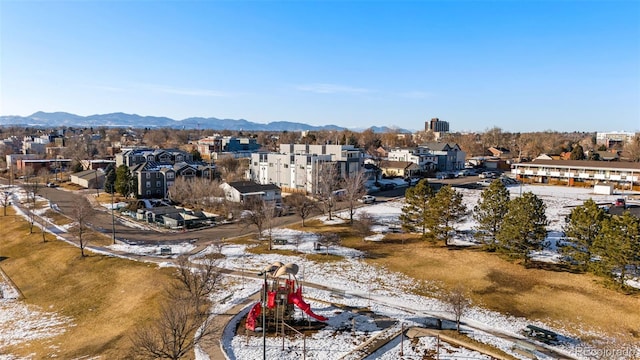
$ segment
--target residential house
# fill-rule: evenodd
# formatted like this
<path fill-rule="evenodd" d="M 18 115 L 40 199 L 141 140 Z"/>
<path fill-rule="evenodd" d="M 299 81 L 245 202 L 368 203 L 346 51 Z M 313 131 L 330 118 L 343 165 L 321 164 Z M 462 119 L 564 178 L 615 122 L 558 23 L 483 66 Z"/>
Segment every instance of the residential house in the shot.
<path fill-rule="evenodd" d="M 496 158 L 503 159 L 508 159 L 512 157 L 509 149 L 503 147 L 495 146 L 496 147 L 491 147 L 487 150 L 490 155 Z"/>
<path fill-rule="evenodd" d="M 425 172 L 437 168 L 438 157 L 432 153 L 432 151 L 427 147 L 419 146 L 412 148 L 396 148 L 388 152 L 387 160 L 392 161 L 411 162 L 417 165 L 419 171 Z"/>
<path fill-rule="evenodd" d="M 281 204 L 282 200 L 281 189 L 277 186 L 273 184 L 259 184 L 253 181 L 237 181 L 235 182 L 223 183 L 221 186 L 225 193 L 225 196 L 228 201 L 239 203 L 244 203 L 250 198 L 259 198 L 259 199 L 269 203 Z"/>
<path fill-rule="evenodd" d="M 456 170 L 464 168 L 465 164 L 466 153 L 462 151 L 458 144 L 452 143 L 429 142 L 421 145 L 421 147 L 425 147 L 429 149 L 432 154 L 437 157 L 437 162 L 436 169 L 439 171 L 447 171 Z"/>
<path fill-rule="evenodd" d="M 420 167 L 416 164 L 410 161 L 403 161 L 381 160 L 379 167 L 382 172 L 383 176 L 388 177 L 409 177 L 417 174 L 421 171 Z"/>

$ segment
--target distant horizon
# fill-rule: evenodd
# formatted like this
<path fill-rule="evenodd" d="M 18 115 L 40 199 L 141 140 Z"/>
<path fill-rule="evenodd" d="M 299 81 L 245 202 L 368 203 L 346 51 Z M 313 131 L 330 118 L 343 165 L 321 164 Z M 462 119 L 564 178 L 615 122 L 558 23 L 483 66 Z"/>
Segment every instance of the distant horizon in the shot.
<path fill-rule="evenodd" d="M 0 115 L 11 115 L 63 109 L 76 114 L 101 114 L 118 112 L 183 119 L 191 117 L 244 119 L 263 124 L 279 121 L 298 122 L 316 126 L 330 124 L 350 128 L 367 128 L 374 124 L 419 130 L 434 116 L 448 122 L 452 131 L 479 132 L 496 127 L 514 132 L 559 131 L 597 131 L 603 126 L 616 129 L 640 129 L 640 1 L 371 1 L 161 1 L 49 1 L 1 1 Z"/>
<path fill-rule="evenodd" d="M 266 125 L 279 122 L 298 123 L 314 126 L 335 126 L 344 128 L 351 131 L 363 131 L 373 127 L 406 130 L 413 132 L 424 130 L 424 121 L 419 128 L 407 128 L 390 125 L 381 124 L 375 125 L 370 125 L 367 127 L 348 127 L 337 124 L 309 124 L 299 121 L 280 120 L 267 122 L 261 122 L 250 119 L 241 118 L 235 119 L 212 116 L 194 116 L 178 119 L 162 115 L 151 115 L 132 113 L 128 113 L 120 111 L 105 113 L 92 113 L 89 115 L 85 115 L 74 113 L 67 111 L 45 111 L 39 110 L 26 115 L 18 115 L 14 114 L 8 115 L 0 115 L 0 117 L 20 117 L 27 118 L 38 113 L 54 114 L 59 113 L 83 117 L 100 116 L 114 114 L 120 114 L 144 117 L 150 117 L 165 118 L 179 122 L 195 118 L 224 120 L 241 121 L 246 121 L 257 124 Z M 563 130 L 550 129 L 526 131 L 515 131 L 505 128 L 499 128 L 506 133 L 524 133 L 545 132 L 549 131 L 563 133 L 581 132 L 622 133 L 640 133 L 640 129 L 612 129 L 584 130 L 580 129 L 563 131 Z M 460 130 L 452 129 L 449 133 L 482 133 L 498 126 L 494 126 L 481 130 Z M 0 126 L 10 125 L 0 121 Z M 427 123 L 430 119 L 425 121 Z"/>

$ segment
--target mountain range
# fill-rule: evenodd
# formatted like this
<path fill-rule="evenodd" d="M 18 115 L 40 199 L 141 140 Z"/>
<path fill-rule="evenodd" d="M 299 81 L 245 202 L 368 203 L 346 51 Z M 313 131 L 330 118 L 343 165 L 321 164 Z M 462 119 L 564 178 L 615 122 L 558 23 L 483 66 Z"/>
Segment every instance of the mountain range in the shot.
<path fill-rule="evenodd" d="M 253 122 L 243 119 L 227 119 L 192 117 L 181 120 L 176 120 L 166 117 L 142 116 L 135 114 L 117 113 L 101 114 L 82 116 L 64 112 L 44 112 L 40 111 L 28 116 L 0 116 L 0 126 L 58 127 L 118 127 L 151 128 L 200 129 L 243 131 L 306 131 L 334 130 L 341 131 L 349 128 L 332 125 L 315 126 L 296 122 L 281 121 L 271 122 L 266 124 Z M 396 131 L 406 133 L 412 132 L 404 129 L 394 129 L 384 126 L 380 127 L 374 126 L 372 130 L 377 133 Z M 364 129 L 350 129 L 358 132 Z"/>

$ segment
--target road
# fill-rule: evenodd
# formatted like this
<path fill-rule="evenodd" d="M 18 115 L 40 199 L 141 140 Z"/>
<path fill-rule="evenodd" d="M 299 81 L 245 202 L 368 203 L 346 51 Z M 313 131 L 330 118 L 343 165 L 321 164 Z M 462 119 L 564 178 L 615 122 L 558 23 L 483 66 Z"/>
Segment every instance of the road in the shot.
<path fill-rule="evenodd" d="M 174 241 L 197 238 L 200 246 L 222 238 L 231 238 L 252 232 L 253 228 L 243 225 L 227 225 L 185 233 L 169 233 L 130 228 L 116 221 L 116 233 L 119 238 L 125 237 L 130 240 L 143 241 Z M 75 203 L 77 203 L 79 197 L 90 195 L 83 191 L 73 192 L 55 188 L 43 188 L 39 193 L 53 204 L 56 204 L 62 213 L 71 214 Z M 487 332 L 495 336 L 511 341 L 521 340 L 535 346 L 538 351 L 557 359 L 571 359 L 549 348 L 537 345 L 527 339 L 523 339 L 500 331 L 496 329 L 488 329 L 480 324 L 467 323 L 466 326 L 471 329 Z M 405 308 L 396 304 L 388 303 L 383 299 L 374 297 L 374 301 L 391 307 L 412 313 L 422 317 L 429 316 L 443 319 L 441 314 L 433 313 L 425 309 L 415 309 Z M 105 211 L 99 211 L 92 221 L 93 226 L 97 228 L 110 229 L 112 224 L 111 212 L 105 209 Z M 406 188 L 399 188 L 379 193 L 380 198 L 384 201 L 403 195 Z M 289 215 L 278 219 L 278 226 L 299 221 L 297 216 Z M 255 277 L 255 275 L 227 269 L 220 269 L 221 272 L 229 275 Z M 312 287 L 328 291 L 343 291 L 342 289 L 338 289 L 319 284 L 305 283 L 306 286 Z M 348 296 L 372 299 L 370 294 L 360 294 L 353 292 L 348 292 Z M 225 322 L 232 318 L 228 316 L 220 321 Z M 144 257 L 148 261 L 156 261 L 151 257 Z M 208 348 L 209 353 L 219 353 Z M 100 251 L 110 251 L 101 247 Z M 157 261 L 167 261 L 163 257 Z M 221 333 L 214 335 L 221 337 Z"/>

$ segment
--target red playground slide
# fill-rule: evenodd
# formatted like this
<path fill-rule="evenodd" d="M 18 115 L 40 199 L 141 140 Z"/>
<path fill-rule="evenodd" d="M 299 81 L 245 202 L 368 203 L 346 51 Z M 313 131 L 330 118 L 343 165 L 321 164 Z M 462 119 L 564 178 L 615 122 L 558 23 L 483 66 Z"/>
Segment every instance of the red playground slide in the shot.
<path fill-rule="evenodd" d="M 260 316 L 261 312 L 261 304 L 262 303 L 258 302 L 252 308 L 247 316 L 245 328 L 251 331 L 255 331 L 257 318 Z"/>
<path fill-rule="evenodd" d="M 298 288 L 298 291 L 289 294 L 288 301 L 294 304 L 307 314 L 312 317 L 318 320 L 323 322 L 329 319 L 325 317 L 320 315 L 315 314 L 311 309 L 310 304 L 306 303 L 303 299 L 301 295 L 301 288 Z"/>

